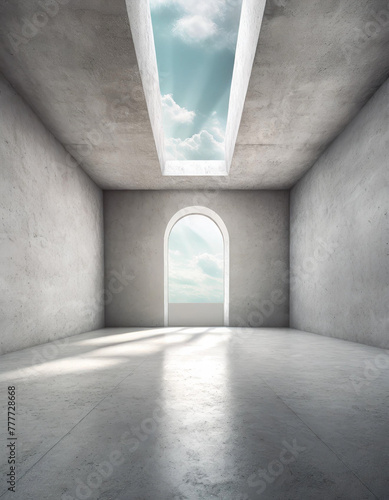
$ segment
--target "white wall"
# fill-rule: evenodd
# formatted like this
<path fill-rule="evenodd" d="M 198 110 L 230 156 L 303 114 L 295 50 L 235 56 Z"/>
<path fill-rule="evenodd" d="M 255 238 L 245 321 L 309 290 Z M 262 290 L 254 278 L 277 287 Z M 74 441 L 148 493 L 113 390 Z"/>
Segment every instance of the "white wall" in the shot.
<path fill-rule="evenodd" d="M 322 156 L 316 164 L 291 191 L 291 326 L 303 330 L 385 348 L 389 348 L 389 225 L 388 221 L 389 203 L 389 80 L 378 91 L 353 121 Z"/>
<path fill-rule="evenodd" d="M 230 236 L 230 326 L 289 326 L 288 312 L 289 304 L 288 284 L 283 278 L 289 267 L 289 193 L 285 191 L 212 191 L 208 192 L 188 191 L 105 191 L 104 196 L 106 287 L 107 292 L 106 321 L 107 326 L 162 326 L 164 322 L 164 235 L 167 224 L 177 211 L 190 206 L 204 206 L 216 212 L 224 221 Z"/>
<path fill-rule="evenodd" d="M 102 193 L 84 172 L 69 162 L 65 150 L 47 130 L 28 106 L 11 88 L 5 80 L 0 78 L 0 166 L 1 170 L 0 201 L 1 220 L 0 225 L 1 248 L 0 253 L 0 354 L 101 327 L 104 323 L 103 284 L 103 230 Z"/>

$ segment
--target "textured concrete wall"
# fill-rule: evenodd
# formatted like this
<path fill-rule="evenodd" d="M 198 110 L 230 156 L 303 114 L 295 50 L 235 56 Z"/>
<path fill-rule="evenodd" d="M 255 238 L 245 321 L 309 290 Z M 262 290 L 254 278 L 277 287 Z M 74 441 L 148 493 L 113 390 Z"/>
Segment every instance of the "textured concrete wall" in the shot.
<path fill-rule="evenodd" d="M 386 82 L 308 173 L 293 189 L 291 195 L 291 326 L 298 329 L 381 347 L 389 348 L 389 226 L 388 222 L 389 196 L 389 82 Z"/>
<path fill-rule="evenodd" d="M 227 124 L 226 128 L 225 143 L 227 170 L 229 172 L 232 164 L 235 148 L 248 88 L 252 71 L 264 14 L 266 0 L 246 0 L 242 5 L 241 15 L 236 50 L 236 54 L 233 72 Z"/>
<path fill-rule="evenodd" d="M 288 326 L 288 286 L 284 274 L 289 268 L 289 194 L 285 191 L 266 192 L 262 191 L 236 191 L 208 192 L 186 191 L 124 191 L 120 192 L 106 191 L 104 195 L 106 287 L 107 292 L 106 326 L 162 326 L 164 319 L 164 234 L 169 220 L 177 211 L 189 206 L 205 206 L 213 210 L 222 218 L 228 229 L 230 240 L 230 325 L 273 326 Z"/>
<path fill-rule="evenodd" d="M 0 199 L 1 220 L 0 225 L 1 248 L 0 253 L 0 352 L 7 352 L 104 326 L 102 293 L 103 287 L 103 232 L 102 193 L 83 171 L 68 162 L 65 150 L 47 130 L 32 111 L 4 80 L 0 78 L 0 166 L 1 170 Z"/>

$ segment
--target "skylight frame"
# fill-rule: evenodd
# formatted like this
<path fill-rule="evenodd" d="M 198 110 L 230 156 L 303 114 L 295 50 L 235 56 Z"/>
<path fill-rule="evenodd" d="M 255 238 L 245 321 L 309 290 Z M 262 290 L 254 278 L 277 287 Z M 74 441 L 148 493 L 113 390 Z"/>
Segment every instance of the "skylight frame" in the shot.
<path fill-rule="evenodd" d="M 132 35 L 154 138 L 161 168 L 162 176 L 225 176 L 229 174 L 246 96 L 257 46 L 265 8 L 266 0 L 243 0 L 238 35 L 231 87 L 225 138 L 225 160 L 170 161 L 165 159 L 165 136 L 163 126 L 162 99 L 160 89 L 156 54 L 149 1 L 141 0 L 126 0 L 127 8 Z"/>

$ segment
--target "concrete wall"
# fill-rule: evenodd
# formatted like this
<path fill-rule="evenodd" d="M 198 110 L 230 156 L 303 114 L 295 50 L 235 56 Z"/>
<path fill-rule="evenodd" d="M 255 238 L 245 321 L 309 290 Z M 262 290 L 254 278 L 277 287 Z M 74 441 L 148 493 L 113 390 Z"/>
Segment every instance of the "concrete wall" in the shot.
<path fill-rule="evenodd" d="M 0 257 L 0 352 L 4 353 L 89 330 L 102 327 L 104 322 L 102 293 L 103 287 L 103 232 L 102 193 L 84 172 L 70 162 L 64 149 L 47 130 L 28 106 L 11 88 L 5 80 L 0 78 L 0 166 L 1 170 L 0 199 L 1 220 L 0 225 L 1 250 Z"/>
<path fill-rule="evenodd" d="M 189 206 L 205 206 L 213 210 L 222 218 L 228 229 L 230 240 L 230 325 L 235 326 L 288 326 L 288 285 L 283 273 L 289 269 L 289 194 L 285 191 L 245 191 L 200 192 L 194 191 L 105 191 L 104 196 L 106 286 L 106 326 L 162 326 L 164 321 L 164 233 L 169 220 L 177 211 Z"/>
<path fill-rule="evenodd" d="M 314 166 L 291 191 L 291 327 L 312 332 L 381 347 L 389 348 L 389 227 L 388 223 L 389 193 L 389 82 L 386 82 Z"/>

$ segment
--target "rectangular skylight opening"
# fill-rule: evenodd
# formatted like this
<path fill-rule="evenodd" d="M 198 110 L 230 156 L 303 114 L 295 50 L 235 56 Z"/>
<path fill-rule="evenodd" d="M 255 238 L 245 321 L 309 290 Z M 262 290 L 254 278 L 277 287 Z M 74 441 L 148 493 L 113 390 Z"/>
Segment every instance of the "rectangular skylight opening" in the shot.
<path fill-rule="evenodd" d="M 174 161 L 169 160 L 165 162 L 165 167 L 163 175 L 172 176 L 227 176 L 228 174 L 225 160 L 218 161 L 216 160 Z"/>
<path fill-rule="evenodd" d="M 266 0 L 148 0 L 126 0 L 132 34 L 157 149 L 163 175 L 180 176 L 227 176 L 229 171 L 259 35 Z"/>

